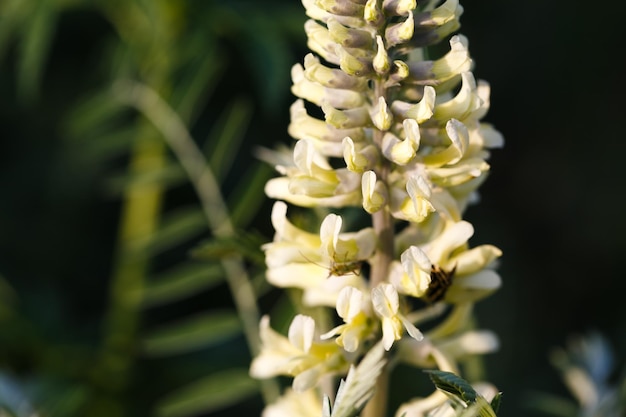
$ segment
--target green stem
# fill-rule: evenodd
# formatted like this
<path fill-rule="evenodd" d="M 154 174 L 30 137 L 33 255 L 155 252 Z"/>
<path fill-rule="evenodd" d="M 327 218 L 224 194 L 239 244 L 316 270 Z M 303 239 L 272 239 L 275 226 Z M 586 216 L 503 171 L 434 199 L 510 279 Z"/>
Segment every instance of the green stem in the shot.
<path fill-rule="evenodd" d="M 134 359 L 135 343 L 141 310 L 141 299 L 149 264 L 149 256 L 140 243 L 155 231 L 159 224 L 163 189 L 158 185 L 137 184 L 129 187 L 125 194 L 125 198 L 122 210 L 116 257 L 110 287 L 110 304 L 104 322 L 104 339 L 100 358 L 94 369 L 94 376 L 98 385 L 102 386 L 110 397 L 99 397 L 94 405 L 98 414 L 111 417 L 123 415 L 123 411 L 116 398 L 125 388 L 129 381 Z M 130 170 L 133 175 L 141 175 L 162 168 L 165 163 L 165 149 L 161 141 L 156 138 L 152 127 L 146 125 L 136 144 L 131 157 Z"/>
<path fill-rule="evenodd" d="M 114 91 L 120 100 L 134 107 L 144 114 L 157 128 L 162 134 L 165 141 L 174 153 L 186 172 L 200 200 L 202 208 L 212 233 L 220 238 L 233 235 L 235 231 L 230 220 L 227 207 L 222 195 L 217 181 L 203 155 L 180 118 L 173 110 L 155 91 L 140 83 L 125 81 L 114 85 Z M 235 304 L 243 323 L 245 335 L 252 355 L 259 354 L 260 341 L 258 326 L 260 316 L 256 303 L 256 298 L 241 256 L 232 255 L 221 260 Z M 262 388 L 265 401 L 270 402 L 278 397 L 279 389 L 275 379 L 263 380 Z"/>

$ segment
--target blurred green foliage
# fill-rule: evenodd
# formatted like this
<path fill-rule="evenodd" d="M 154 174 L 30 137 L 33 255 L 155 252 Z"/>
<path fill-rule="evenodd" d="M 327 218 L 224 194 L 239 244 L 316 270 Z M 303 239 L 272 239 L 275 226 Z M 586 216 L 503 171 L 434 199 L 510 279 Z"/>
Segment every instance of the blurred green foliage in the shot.
<path fill-rule="evenodd" d="M 289 68 L 305 56 L 304 13 L 298 0 L 0 0 L 0 191 L 0 399 L 5 406 L 28 416 L 36 405 L 52 416 L 114 416 L 258 415 L 262 405 L 259 389 L 245 374 L 250 356 L 219 259 L 241 253 L 264 312 L 274 308 L 273 317 L 290 317 L 292 306 L 264 284 L 258 244 L 271 238 L 268 203 L 261 186 L 273 172 L 252 157 L 254 146 L 288 143 Z M 492 107 L 488 118 L 506 137 L 506 147 L 492 155 L 492 175 L 482 189 L 482 202 L 467 213 L 477 231 L 473 243 L 492 242 L 503 249 L 503 289 L 478 308 L 478 324 L 495 330 L 502 339 L 502 351 L 485 359 L 489 378 L 504 392 L 503 416 L 537 415 L 523 405 L 524 391 L 565 391 L 546 357 L 550 346 L 560 345 L 568 333 L 596 328 L 607 335 L 618 352 L 626 350 L 626 311 L 623 307 L 622 253 L 626 245 L 626 200 L 623 195 L 622 156 L 626 150 L 621 125 L 626 84 L 619 60 L 626 3 L 610 0 L 597 9 L 587 2 L 560 0 L 530 6 L 502 0 L 466 0 L 461 32 L 468 36 L 477 76 L 492 83 Z M 156 92 L 181 119 L 217 177 L 237 234 L 215 237 L 183 166 L 145 115 L 113 93 L 116 82 L 131 80 Z M 415 373 L 409 372 L 392 396 L 402 399 L 414 394 Z M 230 380 L 231 392 L 216 380 Z"/>
<path fill-rule="evenodd" d="M 260 410 L 259 384 L 246 374 L 251 353 L 245 348 L 242 325 L 225 283 L 226 272 L 219 261 L 235 252 L 249 256 L 253 262 L 245 264 L 252 275 L 261 276 L 260 239 L 250 226 L 265 202 L 262 189 L 272 170 L 251 157 L 253 144 L 274 143 L 282 134 L 265 136 L 285 105 L 294 50 L 302 39 L 302 15 L 298 5 L 230 1 L 9 0 L 0 3 L 0 41 L 2 108 L 12 140 L 7 141 L 4 156 L 18 155 L 18 160 L 7 159 L 3 178 L 21 178 L 7 190 L 21 200 L 2 205 L 6 236 L 29 236 L 22 242 L 3 241 L 2 269 L 8 279 L 0 281 L 1 367 L 15 393 L 1 400 L 9 411 L 30 414 L 35 406 L 46 416 L 184 416 L 208 413 L 235 405 L 241 410 Z M 125 98 L 133 93 L 128 80 L 159 96 L 174 116 L 196 140 L 189 145 L 198 151 L 219 182 L 237 234 L 218 238 L 211 231 L 211 211 L 201 205 L 185 166 L 157 122 Z M 8 224 L 25 213 L 30 212 L 31 224 Z M 32 408 L 14 406 L 22 395 L 29 400 Z M 197 257 L 189 252 L 202 241 Z M 256 289 L 263 293 L 263 282 L 257 279 Z"/>

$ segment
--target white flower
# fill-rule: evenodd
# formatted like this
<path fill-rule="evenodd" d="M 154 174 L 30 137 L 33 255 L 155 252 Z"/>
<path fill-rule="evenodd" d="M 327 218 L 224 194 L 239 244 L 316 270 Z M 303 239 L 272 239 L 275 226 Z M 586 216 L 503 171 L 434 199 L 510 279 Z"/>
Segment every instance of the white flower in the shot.
<path fill-rule="evenodd" d="M 276 401 L 265 408 L 261 417 L 320 417 L 322 414 L 322 398 L 316 394 L 315 390 L 308 390 L 304 392 L 296 392 L 292 389 L 288 389 L 285 394 Z"/>
<path fill-rule="evenodd" d="M 370 328 L 368 322 L 370 313 L 366 307 L 368 300 L 365 300 L 362 292 L 356 288 L 347 286 L 341 290 L 337 299 L 336 309 L 339 316 L 343 319 L 345 324 L 336 327 L 325 334 L 321 335 L 321 339 L 328 339 L 338 334 L 341 335 L 336 339 L 336 343 L 343 347 L 347 352 L 355 352 L 358 348 L 361 341 L 368 335 Z"/>
<path fill-rule="evenodd" d="M 399 312 L 399 297 L 397 292 L 393 285 L 386 283 L 382 283 L 372 289 L 372 302 L 375 312 L 381 317 L 383 336 L 383 345 L 385 350 L 389 350 L 395 341 L 401 339 L 403 327 L 407 330 L 408 334 L 413 338 L 417 340 L 422 340 L 423 336 L 421 332 Z"/>
<path fill-rule="evenodd" d="M 279 375 L 287 375 L 294 376 L 293 389 L 299 392 L 305 391 L 315 386 L 323 375 L 331 374 L 341 371 L 347 367 L 339 347 L 331 342 L 323 342 L 315 340 L 315 322 L 311 317 L 303 315 L 297 315 L 290 325 L 287 338 L 271 329 L 269 325 L 269 317 L 264 316 L 260 322 L 261 353 L 251 362 L 250 375 L 256 378 L 267 378 Z"/>
<path fill-rule="evenodd" d="M 305 290 L 305 301 L 315 303 L 309 305 L 327 305 L 334 306 L 338 292 L 348 284 L 358 288 L 364 288 L 364 281 L 360 274 L 360 265 L 372 256 L 376 243 L 376 238 L 372 228 L 367 228 L 351 233 L 341 233 L 342 221 L 340 216 L 330 213 L 322 222 L 319 235 L 302 230 L 290 223 L 286 216 L 287 205 L 282 202 L 276 202 L 272 211 L 272 222 L 276 231 L 274 241 L 263 246 L 266 256 L 268 282 L 276 286 L 301 288 Z M 329 279 L 339 277 L 343 279 Z"/>
<path fill-rule="evenodd" d="M 420 297 L 426 293 L 431 281 L 431 274 L 432 264 L 427 255 L 417 246 L 411 246 L 401 254 L 401 269 L 397 263 L 393 267 L 390 280 L 401 293 L 410 295 L 416 297 Z"/>

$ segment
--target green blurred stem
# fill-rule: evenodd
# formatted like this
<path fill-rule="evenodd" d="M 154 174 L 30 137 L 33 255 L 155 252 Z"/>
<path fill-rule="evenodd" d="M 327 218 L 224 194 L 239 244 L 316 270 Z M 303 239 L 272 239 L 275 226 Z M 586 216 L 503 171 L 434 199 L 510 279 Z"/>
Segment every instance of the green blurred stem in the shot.
<path fill-rule="evenodd" d="M 114 92 L 121 101 L 139 110 L 162 134 L 165 140 L 187 173 L 200 201 L 211 231 L 215 236 L 223 237 L 232 236 L 235 232 L 229 217 L 228 210 L 217 182 L 203 155 L 180 118 L 173 110 L 154 90 L 143 84 L 131 81 L 119 81 L 114 86 Z M 258 329 L 259 315 L 255 295 L 241 257 L 237 255 L 223 258 L 222 263 L 238 312 L 242 320 L 247 341 L 252 355 L 259 354 L 260 340 Z M 278 397 L 279 389 L 275 380 L 265 380 L 262 385 L 265 402 L 270 402 Z"/>
<path fill-rule="evenodd" d="M 154 232 L 159 224 L 163 189 L 158 184 L 150 185 L 132 185 L 126 192 L 121 217 L 116 259 L 113 269 L 110 290 L 110 305 L 105 321 L 103 348 L 98 366 L 94 367 L 94 376 L 98 384 L 106 388 L 113 397 L 109 398 L 100 398 L 97 406 L 99 415 L 119 416 L 124 414 L 115 398 L 128 384 L 134 355 L 135 343 L 141 308 L 141 300 L 145 277 L 149 266 L 149 256 L 140 244 Z M 133 150 L 129 167 L 133 174 L 140 174 L 160 169 L 165 165 L 165 147 L 152 127 L 145 123 Z"/>

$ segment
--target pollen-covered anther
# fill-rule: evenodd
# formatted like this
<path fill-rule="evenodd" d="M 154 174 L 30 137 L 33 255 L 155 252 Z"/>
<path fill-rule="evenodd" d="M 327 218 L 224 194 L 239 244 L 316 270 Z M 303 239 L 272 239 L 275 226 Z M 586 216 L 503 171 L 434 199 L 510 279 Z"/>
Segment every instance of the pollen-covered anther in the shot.
<path fill-rule="evenodd" d="M 392 125 L 394 118 L 393 114 L 387 105 L 386 101 L 383 97 L 379 97 L 377 103 L 370 110 L 370 115 L 372 122 L 376 128 L 382 131 L 388 131 Z"/>
<path fill-rule="evenodd" d="M 408 17 L 405 21 L 391 25 L 385 30 L 385 39 L 388 46 L 390 47 L 407 42 L 413 37 L 415 28 L 413 16 L 413 12 L 409 11 Z"/>

